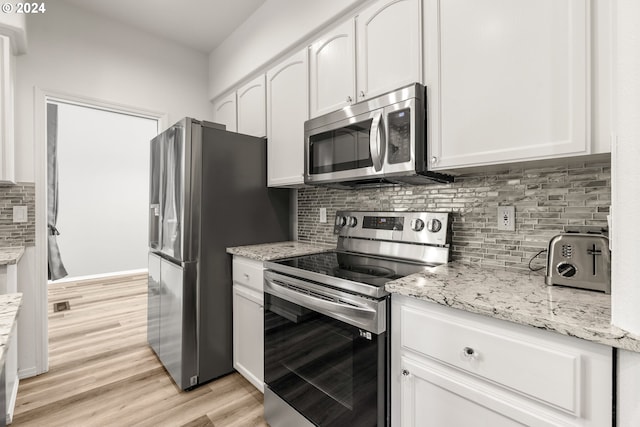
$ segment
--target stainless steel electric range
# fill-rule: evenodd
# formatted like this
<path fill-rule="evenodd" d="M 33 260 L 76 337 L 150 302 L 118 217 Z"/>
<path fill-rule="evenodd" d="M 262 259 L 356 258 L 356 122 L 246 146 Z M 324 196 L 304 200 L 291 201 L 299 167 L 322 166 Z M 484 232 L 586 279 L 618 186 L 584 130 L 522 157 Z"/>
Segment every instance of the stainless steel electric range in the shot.
<path fill-rule="evenodd" d="M 387 282 L 449 261 L 450 229 L 449 213 L 436 212 L 345 212 L 337 212 L 334 231 L 338 236 L 336 251 L 295 257 L 265 263 L 264 288 L 265 365 L 265 419 L 272 427 L 329 426 L 388 426 L 390 422 L 389 386 L 390 298 L 384 287 Z"/>

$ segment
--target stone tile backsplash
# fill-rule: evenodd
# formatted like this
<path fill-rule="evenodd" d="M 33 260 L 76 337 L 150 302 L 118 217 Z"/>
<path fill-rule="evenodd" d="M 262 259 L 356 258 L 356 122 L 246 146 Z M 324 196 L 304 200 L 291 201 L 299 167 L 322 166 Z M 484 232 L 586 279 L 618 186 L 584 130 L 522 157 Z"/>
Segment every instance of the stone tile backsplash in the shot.
<path fill-rule="evenodd" d="M 421 210 L 452 212 L 452 259 L 485 265 L 527 269 L 530 258 L 546 247 L 550 238 L 566 229 L 581 226 L 606 227 L 611 199 L 611 162 L 591 160 L 547 167 L 532 168 L 507 166 L 502 170 L 457 176 L 454 183 L 419 186 L 399 186 L 354 190 L 341 190 L 318 187 L 311 187 L 298 190 L 298 240 L 336 244 L 336 238 L 333 234 L 333 218 L 337 210 L 351 209 L 388 211 Z M 501 205 L 514 205 L 516 213 L 516 230 L 512 232 L 497 231 L 497 208 Z M 319 223 L 319 207 L 327 208 L 328 223 Z M 545 255 L 534 261 L 533 266 L 544 266 Z"/>
<path fill-rule="evenodd" d="M 15 185 L 0 185 L 0 247 L 5 246 L 35 246 L 35 183 L 18 183 Z M 27 222 L 19 223 L 13 223 L 13 206 L 22 206 L 27 206 Z"/>

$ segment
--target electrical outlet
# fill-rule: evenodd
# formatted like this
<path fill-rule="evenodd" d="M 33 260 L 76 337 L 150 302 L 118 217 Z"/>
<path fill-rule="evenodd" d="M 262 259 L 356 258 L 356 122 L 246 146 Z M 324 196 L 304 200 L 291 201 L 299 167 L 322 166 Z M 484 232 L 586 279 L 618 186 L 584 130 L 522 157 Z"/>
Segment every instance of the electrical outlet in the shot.
<path fill-rule="evenodd" d="M 497 229 L 504 231 L 515 231 L 515 210 L 514 206 L 498 206 L 497 213 Z"/>
<path fill-rule="evenodd" d="M 326 208 L 320 208 L 320 223 L 326 223 L 327 221 L 327 213 Z"/>

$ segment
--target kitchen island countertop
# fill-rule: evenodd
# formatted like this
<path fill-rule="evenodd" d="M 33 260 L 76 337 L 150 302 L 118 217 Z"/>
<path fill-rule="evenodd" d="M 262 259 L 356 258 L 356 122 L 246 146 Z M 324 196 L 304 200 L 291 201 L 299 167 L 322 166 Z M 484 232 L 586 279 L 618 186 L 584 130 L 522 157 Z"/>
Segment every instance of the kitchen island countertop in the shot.
<path fill-rule="evenodd" d="M 24 253 L 25 248 L 22 246 L 18 246 L 16 247 L 0 247 L 0 266 L 13 264 L 17 264 L 20 259 Z"/>
<path fill-rule="evenodd" d="M 0 295 L 0 365 L 5 363 L 5 359 L 7 347 L 12 329 L 16 321 L 22 298 L 22 293 L 14 293 L 12 294 L 4 294 Z"/>
<path fill-rule="evenodd" d="M 335 249 L 335 244 L 331 245 L 327 244 L 295 241 L 280 242 L 252 245 L 233 247 L 227 248 L 227 253 L 248 258 L 259 261 L 267 261 L 304 255 L 314 253 L 325 252 L 330 251 Z"/>
<path fill-rule="evenodd" d="M 640 336 L 634 335 L 611 324 L 611 296 L 603 293 L 557 286 L 547 286 L 544 281 L 544 272 L 521 272 L 498 268 L 491 268 L 465 264 L 460 262 L 452 262 L 387 283 L 385 288 L 389 292 L 403 295 L 463 310 L 584 339 L 589 341 L 640 353 Z"/>

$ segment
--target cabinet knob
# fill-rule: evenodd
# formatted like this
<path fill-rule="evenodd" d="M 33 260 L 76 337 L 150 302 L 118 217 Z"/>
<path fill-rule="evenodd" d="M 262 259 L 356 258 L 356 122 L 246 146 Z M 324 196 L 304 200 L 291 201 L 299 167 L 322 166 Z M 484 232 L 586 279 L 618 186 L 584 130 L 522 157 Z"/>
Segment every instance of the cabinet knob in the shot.
<path fill-rule="evenodd" d="M 473 348 L 469 347 L 464 347 L 463 350 L 463 356 L 468 359 L 475 359 L 477 355 L 477 353 Z"/>
<path fill-rule="evenodd" d="M 346 101 L 349 105 L 350 104 L 354 101 L 353 100 L 351 96 L 347 96 Z"/>
<path fill-rule="evenodd" d="M 437 163 L 438 160 L 437 157 L 433 156 L 431 159 L 431 163 L 433 164 Z"/>
<path fill-rule="evenodd" d="M 364 91 L 360 91 L 359 96 L 360 94 L 360 98 L 364 99 L 365 97 L 365 93 Z"/>
<path fill-rule="evenodd" d="M 248 280 L 250 277 L 251 276 L 247 273 L 245 273 L 243 274 L 244 278 Z"/>
<path fill-rule="evenodd" d="M 402 375 L 406 377 L 410 375 L 410 372 L 408 371 L 409 370 L 403 369 L 401 373 L 402 373 Z"/>

